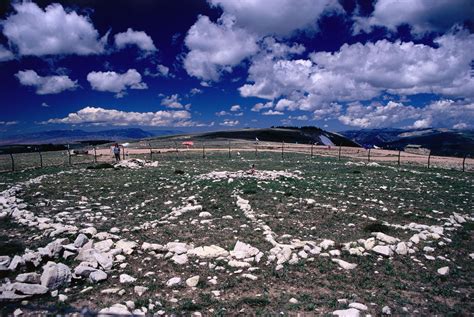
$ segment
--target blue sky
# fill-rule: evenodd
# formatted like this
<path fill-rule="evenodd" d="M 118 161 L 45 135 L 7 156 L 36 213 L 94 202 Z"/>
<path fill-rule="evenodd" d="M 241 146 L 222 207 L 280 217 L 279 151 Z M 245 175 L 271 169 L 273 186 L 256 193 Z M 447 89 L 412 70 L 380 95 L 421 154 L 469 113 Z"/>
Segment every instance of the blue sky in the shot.
<path fill-rule="evenodd" d="M 393 127 L 414 128 L 440 127 L 461 129 L 474 128 L 474 2 L 470 0 L 417 0 L 407 1 L 385 0 L 364 1 L 350 0 L 230 0 L 186 1 L 118 0 L 112 1 L 24 1 L 2 2 L 0 12 L 0 133 L 7 134 L 41 130 L 78 128 L 87 130 L 120 127 L 141 127 L 148 130 L 173 129 L 185 131 L 210 130 L 278 125 L 315 125 L 334 131 L 352 129 Z"/>

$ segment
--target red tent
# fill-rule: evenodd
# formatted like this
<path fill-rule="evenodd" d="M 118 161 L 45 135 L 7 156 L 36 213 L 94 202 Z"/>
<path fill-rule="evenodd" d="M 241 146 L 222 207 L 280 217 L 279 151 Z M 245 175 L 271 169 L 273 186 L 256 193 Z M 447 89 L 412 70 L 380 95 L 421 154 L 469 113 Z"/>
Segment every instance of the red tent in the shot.
<path fill-rule="evenodd" d="M 187 147 L 191 147 L 195 144 L 191 141 L 186 141 L 182 142 L 182 145 L 185 145 Z"/>

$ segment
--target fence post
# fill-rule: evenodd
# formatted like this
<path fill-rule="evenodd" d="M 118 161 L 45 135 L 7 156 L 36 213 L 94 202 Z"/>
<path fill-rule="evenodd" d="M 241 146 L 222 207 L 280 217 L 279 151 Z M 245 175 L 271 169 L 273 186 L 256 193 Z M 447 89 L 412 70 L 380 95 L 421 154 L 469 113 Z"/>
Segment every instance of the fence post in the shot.
<path fill-rule="evenodd" d="M 463 159 L 462 166 L 462 170 L 464 173 L 465 169 L 465 163 L 467 154 L 465 154 Z"/>
<path fill-rule="evenodd" d="M 176 158 L 178 158 L 179 157 L 178 148 L 177 142 L 176 141 L 174 142 L 175 146 L 176 154 Z"/>
<path fill-rule="evenodd" d="M 149 143 L 150 156 L 150 160 L 153 161 L 153 154 L 151 144 Z"/>
<path fill-rule="evenodd" d="M 231 143 L 229 139 L 228 144 L 228 157 L 230 160 L 231 156 Z"/>
<path fill-rule="evenodd" d="M 205 144 L 206 143 L 202 142 L 202 158 L 205 159 Z"/>
<path fill-rule="evenodd" d="M 400 166 L 401 151 L 400 149 L 398 152 L 398 166 Z"/>
<path fill-rule="evenodd" d="M 15 171 L 15 168 L 13 155 L 14 154 L 10 153 L 11 163 L 11 167 L 12 171 Z"/>
<path fill-rule="evenodd" d="M 258 155 L 258 144 L 259 143 L 255 142 L 255 157 L 259 156 Z"/>
<path fill-rule="evenodd" d="M 370 156 L 371 150 L 369 147 L 368 152 L 368 162 L 370 162 Z"/>
<path fill-rule="evenodd" d="M 338 158 L 339 162 L 341 159 L 341 145 L 339 145 Z"/>
<path fill-rule="evenodd" d="M 122 158 L 123 156 L 123 160 L 125 160 L 125 148 L 126 147 L 122 146 L 123 153 Z"/>
<path fill-rule="evenodd" d="M 42 154 L 40 150 L 38 148 L 38 152 L 40 160 L 40 167 L 42 168 L 43 167 L 43 163 Z"/>
<path fill-rule="evenodd" d="M 313 149 L 314 145 L 312 141 L 311 146 L 311 159 L 313 156 Z"/>
<path fill-rule="evenodd" d="M 97 163 L 97 160 L 96 147 L 93 148 L 94 152 L 94 163 Z"/>
<path fill-rule="evenodd" d="M 428 158 L 428 168 L 430 168 L 430 161 L 431 157 L 431 153 L 430 151 Z"/>
<path fill-rule="evenodd" d="M 72 165 L 71 156 L 70 150 L 70 146 L 68 143 L 67 147 L 68 159 L 68 164 L 71 165 Z"/>
<path fill-rule="evenodd" d="M 281 154 L 283 160 L 284 157 L 284 141 L 282 141 L 282 151 Z"/>

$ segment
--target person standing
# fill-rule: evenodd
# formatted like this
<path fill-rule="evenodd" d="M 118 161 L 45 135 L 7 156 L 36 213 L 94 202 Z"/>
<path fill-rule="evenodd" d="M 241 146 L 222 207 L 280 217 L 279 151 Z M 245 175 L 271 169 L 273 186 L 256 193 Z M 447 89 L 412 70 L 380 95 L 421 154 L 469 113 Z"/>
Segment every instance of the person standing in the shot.
<path fill-rule="evenodd" d="M 120 161 L 120 148 L 117 142 L 114 146 L 113 151 L 113 152 L 116 162 Z"/>

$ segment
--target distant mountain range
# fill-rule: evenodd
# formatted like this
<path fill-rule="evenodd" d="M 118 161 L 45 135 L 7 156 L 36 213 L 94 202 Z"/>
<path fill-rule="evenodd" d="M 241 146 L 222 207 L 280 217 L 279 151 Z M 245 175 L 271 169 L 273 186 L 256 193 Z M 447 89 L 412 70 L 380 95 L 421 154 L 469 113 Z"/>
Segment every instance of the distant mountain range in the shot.
<path fill-rule="evenodd" d="M 359 147 L 358 144 L 339 134 L 326 131 L 316 127 L 274 127 L 276 128 L 253 129 L 247 129 L 211 132 L 197 135 L 196 136 L 203 139 L 216 139 L 220 138 L 229 139 L 257 140 L 261 141 L 295 143 L 308 144 L 352 146 Z"/>
<path fill-rule="evenodd" d="M 369 129 L 365 130 L 342 131 L 341 134 L 354 141 L 366 147 L 376 146 L 387 149 L 402 150 L 406 145 L 411 144 L 421 145 L 424 148 L 430 149 L 433 155 L 455 156 L 474 155 L 474 130 L 429 129 L 413 129 L 409 130 L 399 129 Z"/>
<path fill-rule="evenodd" d="M 115 129 L 99 131 L 67 130 L 53 130 L 7 136 L 0 139 L 0 145 L 25 144 L 62 144 L 101 140 L 108 141 L 121 141 L 146 138 L 161 135 L 166 135 L 179 133 L 181 131 L 167 130 L 156 130 L 152 132 L 148 132 L 138 128 L 127 128 L 125 129 Z"/>

